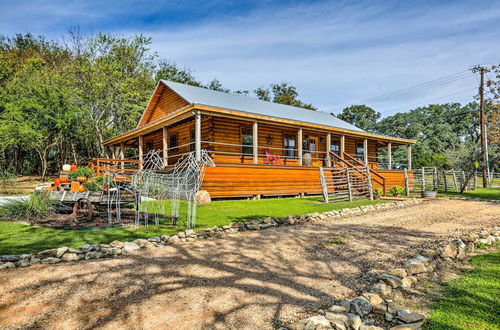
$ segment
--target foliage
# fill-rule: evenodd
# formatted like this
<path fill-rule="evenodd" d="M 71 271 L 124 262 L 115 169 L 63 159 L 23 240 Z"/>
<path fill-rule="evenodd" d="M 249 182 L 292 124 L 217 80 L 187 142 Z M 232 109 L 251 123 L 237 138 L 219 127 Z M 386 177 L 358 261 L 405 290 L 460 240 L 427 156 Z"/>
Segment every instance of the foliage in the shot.
<path fill-rule="evenodd" d="M 311 104 L 307 104 L 303 102 L 298 99 L 298 93 L 295 86 L 284 82 L 279 83 L 275 83 L 270 85 L 270 90 L 262 87 L 257 88 L 254 92 L 259 99 L 292 106 L 299 107 L 311 110 L 316 110 L 318 109 Z"/>
<path fill-rule="evenodd" d="M 54 201 L 50 199 L 48 192 L 36 192 L 27 197 L 26 197 L 9 201 L 6 204 L 0 205 L 0 214 L 3 219 L 14 220 L 18 221 L 23 220 L 29 220 L 36 218 L 51 215 L 54 211 Z"/>
<path fill-rule="evenodd" d="M 460 170 L 465 173 L 465 180 L 460 180 L 460 193 L 463 193 L 469 182 L 476 174 L 479 166 L 478 159 L 480 159 L 480 152 L 475 143 L 467 143 L 459 146 L 455 149 L 450 149 L 445 152 L 445 155 L 448 161 L 452 168 Z"/>
<path fill-rule="evenodd" d="M 170 235 L 185 229 L 181 226 L 175 227 L 162 225 L 158 226 L 151 225 L 146 229 L 142 227 L 138 230 L 130 228 L 117 228 L 94 230 L 64 230 L 45 228 L 37 228 L 16 223 L 0 222 L 0 254 L 10 254 L 36 252 L 45 249 L 66 246 L 75 248 L 85 244 L 108 243 L 114 240 L 124 240 L 129 241 L 138 238 L 145 238 L 164 235 Z M 215 201 L 208 205 L 198 205 L 197 230 L 214 226 L 226 225 L 232 222 L 247 221 L 253 219 L 263 219 L 270 216 L 283 217 L 293 214 L 301 215 L 316 212 L 325 212 L 330 210 L 355 207 L 380 203 L 385 201 L 371 201 L 363 200 L 351 202 L 341 202 L 328 204 L 320 202 L 321 198 L 299 198 L 293 199 L 284 198 L 280 199 L 267 199 L 256 201 L 239 200 Z M 151 201 L 149 208 L 158 207 L 163 210 L 163 201 Z M 187 209 L 185 202 L 181 202 L 181 217 L 185 218 Z M 170 209 L 170 205 L 166 206 Z"/>
<path fill-rule="evenodd" d="M 471 264 L 475 266 L 474 270 L 466 275 L 456 278 L 445 284 L 443 292 L 443 297 L 431 305 L 432 309 L 431 313 L 427 316 L 427 320 L 422 329 L 498 329 L 500 322 L 500 302 L 498 298 L 500 294 L 500 252 L 496 252 L 488 254 L 476 256 L 471 259 Z"/>
<path fill-rule="evenodd" d="M 373 195 L 381 197 L 379 196 L 383 196 L 383 190 L 380 188 L 374 188 L 373 191 Z"/>
<path fill-rule="evenodd" d="M 87 181 L 83 183 L 84 188 L 89 191 L 98 191 L 103 190 L 105 185 L 109 185 L 110 184 L 112 180 L 108 177 L 100 176 L 96 177 L 95 177 L 91 180 Z"/>
<path fill-rule="evenodd" d="M 10 171 L 6 169 L 0 169 L 0 185 L 1 187 L 12 186 L 15 181 L 16 175 Z"/>
<path fill-rule="evenodd" d="M 388 193 L 393 196 L 399 196 L 405 194 L 405 188 L 404 188 L 400 186 L 394 186 L 390 189 L 389 189 Z"/>
<path fill-rule="evenodd" d="M 87 167 L 80 167 L 75 170 L 70 172 L 69 172 L 68 176 L 71 181 L 75 181 L 78 177 L 83 177 L 90 178 L 94 175 L 94 171 L 91 169 Z"/>
<path fill-rule="evenodd" d="M 375 127 L 377 121 L 381 116 L 381 114 L 370 107 L 363 105 L 353 105 L 343 109 L 341 113 L 335 116 L 340 119 L 352 124 L 361 129 L 367 131 L 373 131 Z"/>

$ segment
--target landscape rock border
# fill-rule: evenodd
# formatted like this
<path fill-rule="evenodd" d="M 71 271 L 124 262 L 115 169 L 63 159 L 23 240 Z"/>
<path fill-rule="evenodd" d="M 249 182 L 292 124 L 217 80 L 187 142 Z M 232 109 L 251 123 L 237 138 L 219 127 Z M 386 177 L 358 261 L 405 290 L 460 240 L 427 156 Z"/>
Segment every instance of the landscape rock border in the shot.
<path fill-rule="evenodd" d="M 0 270 L 21 267 L 25 267 L 37 264 L 55 264 L 61 262 L 66 262 L 105 258 L 111 258 L 143 248 L 149 248 L 162 247 L 166 245 L 177 244 L 185 242 L 191 242 L 202 239 L 210 239 L 222 237 L 241 231 L 263 230 L 272 227 L 303 224 L 309 222 L 319 220 L 331 220 L 359 215 L 367 213 L 401 208 L 420 204 L 422 200 L 413 198 L 402 201 L 382 203 L 319 213 L 313 213 L 300 216 L 292 215 L 282 218 L 269 217 L 263 220 L 256 220 L 245 222 L 237 222 L 222 226 L 216 226 L 196 231 L 190 229 L 181 231 L 174 235 L 164 235 L 160 237 L 153 237 L 146 239 L 137 239 L 131 242 L 114 241 L 108 244 L 86 244 L 77 249 L 75 248 L 63 247 L 44 250 L 34 254 L 8 255 L 0 255 Z"/>
<path fill-rule="evenodd" d="M 369 290 L 363 292 L 357 297 L 351 300 L 344 300 L 325 311 L 319 311 L 318 314 L 298 321 L 281 329 L 296 330 L 321 329 L 348 330 L 385 330 L 420 329 L 425 321 L 425 315 L 404 309 L 399 309 L 394 302 L 396 297 L 402 297 L 404 292 L 410 289 L 418 282 L 426 280 L 441 263 L 447 263 L 466 259 L 468 253 L 473 253 L 477 245 L 491 245 L 500 242 L 500 226 L 489 230 L 483 229 L 476 234 L 463 235 L 460 239 L 453 239 L 433 249 L 424 249 L 417 255 L 407 260 L 402 267 L 391 269 L 377 275 L 378 282 L 372 285 Z M 387 328 L 386 324 L 392 324 Z"/>

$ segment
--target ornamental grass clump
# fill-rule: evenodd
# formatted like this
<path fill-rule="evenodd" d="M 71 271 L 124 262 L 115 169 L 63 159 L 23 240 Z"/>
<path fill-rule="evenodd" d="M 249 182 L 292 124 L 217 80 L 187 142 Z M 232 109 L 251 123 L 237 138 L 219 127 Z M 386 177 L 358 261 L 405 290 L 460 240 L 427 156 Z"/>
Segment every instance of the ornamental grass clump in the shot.
<path fill-rule="evenodd" d="M 51 200 L 49 194 L 46 192 L 35 192 L 29 196 L 18 199 L 12 200 L 3 205 L 0 205 L 0 217 L 4 220 L 16 221 L 25 220 L 47 216 L 53 214 L 55 210 L 55 201 Z"/>

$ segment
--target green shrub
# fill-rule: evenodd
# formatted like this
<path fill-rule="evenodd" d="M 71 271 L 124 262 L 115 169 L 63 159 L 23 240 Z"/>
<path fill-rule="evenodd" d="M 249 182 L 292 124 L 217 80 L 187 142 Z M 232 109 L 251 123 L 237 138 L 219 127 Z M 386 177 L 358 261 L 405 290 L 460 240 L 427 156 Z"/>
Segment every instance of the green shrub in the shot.
<path fill-rule="evenodd" d="M 79 168 L 74 171 L 70 172 L 68 176 L 71 181 L 73 181 L 77 179 L 78 177 L 82 177 L 91 178 L 94 174 L 93 170 L 87 167 L 83 167 Z"/>
<path fill-rule="evenodd" d="M 41 192 L 36 192 L 27 197 L 10 201 L 5 204 L 0 206 L 0 215 L 3 219 L 10 220 L 28 220 L 49 215 L 54 213 L 55 205 L 55 201 L 51 200 L 48 192 L 39 191 Z"/>
<path fill-rule="evenodd" d="M 389 194 L 393 196 L 397 196 L 401 195 L 405 193 L 405 189 L 403 187 L 399 186 L 394 186 L 389 190 Z"/>
<path fill-rule="evenodd" d="M 15 182 L 16 175 L 8 170 L 6 169 L 0 169 L 0 186 L 4 187 L 8 186 L 12 186 Z"/>
<path fill-rule="evenodd" d="M 105 185 L 110 185 L 112 181 L 111 178 L 107 177 L 99 176 L 100 177 L 95 177 L 90 181 L 84 182 L 83 185 L 86 190 L 91 191 L 96 191 L 103 190 Z"/>
<path fill-rule="evenodd" d="M 378 196 L 383 196 L 383 190 L 380 188 L 376 188 L 374 189 L 373 190 L 373 195 Z"/>

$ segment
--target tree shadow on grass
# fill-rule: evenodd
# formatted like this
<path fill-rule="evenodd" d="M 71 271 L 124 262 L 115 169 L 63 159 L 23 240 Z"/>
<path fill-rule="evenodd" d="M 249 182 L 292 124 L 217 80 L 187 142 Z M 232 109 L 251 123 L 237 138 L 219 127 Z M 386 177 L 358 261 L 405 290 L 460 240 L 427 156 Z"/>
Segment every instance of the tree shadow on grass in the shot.
<path fill-rule="evenodd" d="M 150 302 L 165 306 L 163 323 L 186 312 L 191 315 L 184 325 L 180 320 L 176 327 L 185 328 L 195 324 L 194 328 L 253 328 L 261 326 L 279 326 L 290 315 L 290 311 L 310 311 L 333 305 L 347 293 L 354 295 L 371 282 L 366 272 L 383 265 L 401 266 L 397 263 L 414 254 L 425 242 L 434 244 L 439 238 L 430 232 L 409 230 L 395 227 L 371 226 L 351 224 L 333 225 L 312 224 L 308 225 L 273 228 L 264 231 L 239 233 L 222 239 L 175 245 L 149 251 L 141 249 L 140 254 L 129 254 L 110 261 L 99 260 L 39 267 L 37 270 L 15 270 L 15 272 L 30 272 L 30 278 L 36 278 L 47 267 L 53 268 L 54 277 L 34 281 L 24 279 L 19 282 L 9 276 L 9 270 L 0 276 L 5 282 L 3 294 L 30 305 L 33 292 L 59 292 L 56 299 L 38 297 L 46 302 L 45 310 L 36 318 L 50 323 L 36 324 L 43 327 L 57 321 L 59 311 L 64 310 L 77 319 L 78 326 L 85 328 L 126 325 L 133 320 L 155 317 L 148 308 Z M 325 247 L 322 243 L 333 235 L 347 238 L 342 246 Z M 260 321 L 253 319 L 255 311 L 264 311 Z M 3 302 L 0 309 L 8 312 L 11 305 Z M 0 324 L 6 322 L 5 313 L 0 313 Z M 85 292 L 96 292 L 89 298 Z M 211 306 L 220 302 L 223 306 Z"/>

